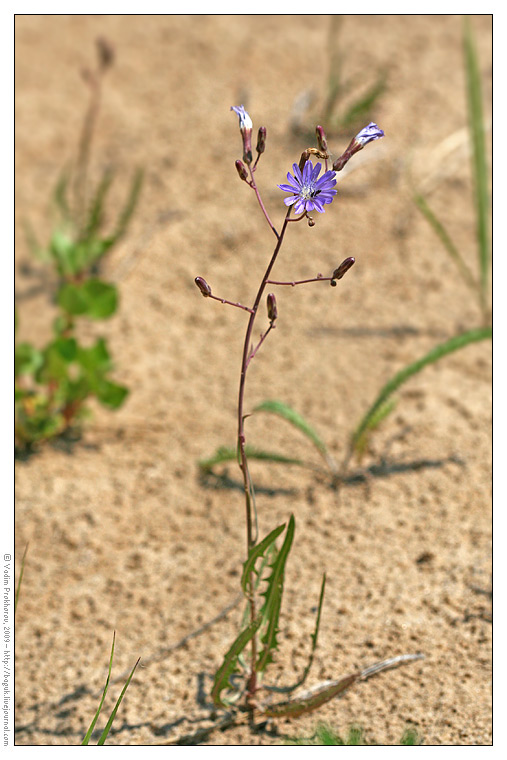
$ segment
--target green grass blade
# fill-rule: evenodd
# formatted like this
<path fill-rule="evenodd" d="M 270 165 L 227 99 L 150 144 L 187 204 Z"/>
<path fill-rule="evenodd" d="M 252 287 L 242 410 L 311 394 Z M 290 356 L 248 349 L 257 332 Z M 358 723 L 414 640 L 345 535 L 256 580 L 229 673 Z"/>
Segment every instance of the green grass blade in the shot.
<path fill-rule="evenodd" d="M 98 232 L 103 220 L 103 211 L 105 200 L 114 176 L 112 170 L 106 170 L 96 189 L 89 207 L 87 222 L 83 233 L 81 239 L 86 241 L 91 239 Z"/>
<path fill-rule="evenodd" d="M 307 665 L 300 680 L 296 685 L 298 687 L 304 684 L 313 663 L 314 654 L 317 646 L 318 636 L 320 626 L 321 614 L 325 591 L 326 579 L 326 575 L 324 572 L 323 576 L 320 593 L 315 628 L 313 634 L 311 635 L 312 643 L 311 651 Z"/>
<path fill-rule="evenodd" d="M 444 246 L 444 247 L 456 264 L 465 282 L 477 293 L 478 286 L 470 270 L 443 225 L 438 219 L 430 208 L 425 198 L 420 193 L 414 193 L 414 201 Z"/>
<path fill-rule="evenodd" d="M 491 253 L 490 246 L 489 215 L 490 205 L 489 196 L 484 123 L 482 105 L 480 74 L 475 45 L 469 19 L 465 17 L 464 24 L 464 44 L 469 120 L 473 151 L 473 173 L 474 177 L 477 220 L 477 235 L 479 254 L 482 306 L 486 308 Z"/>
<path fill-rule="evenodd" d="M 396 390 L 411 377 L 426 367 L 447 355 L 472 343 L 493 337 L 491 327 L 485 327 L 471 330 L 454 337 L 432 349 L 428 354 L 404 368 L 399 372 L 383 387 L 375 401 L 364 416 L 352 436 L 352 448 L 356 448 L 363 436 L 370 427 L 379 409 Z"/>
<path fill-rule="evenodd" d="M 276 462 L 286 464 L 294 464 L 300 466 L 305 466 L 305 463 L 298 459 L 287 457 L 278 453 L 270 452 L 252 447 L 246 446 L 246 455 L 248 459 L 253 459 Z M 223 446 L 218 448 L 214 455 L 207 459 L 198 462 L 200 468 L 204 471 L 211 472 L 216 465 L 224 462 L 237 460 L 237 449 Z"/>
<path fill-rule="evenodd" d="M 311 650 L 308 662 L 300 679 L 295 683 L 289 686 L 275 689 L 280 693 L 290 693 L 304 684 L 312 666 L 315 651 L 317 646 L 318 634 L 320 626 L 321 613 L 323 604 L 326 580 L 326 575 L 324 572 L 320 593 L 316 620 L 314 632 L 311 636 L 312 642 Z"/>
<path fill-rule="evenodd" d="M 120 214 L 115 232 L 112 238 L 111 245 L 115 244 L 125 232 L 137 205 L 143 182 L 144 173 L 142 169 L 138 169 L 134 176 L 126 203 Z"/>
<path fill-rule="evenodd" d="M 285 567 L 294 537 L 295 527 L 295 518 L 291 515 L 283 544 L 275 559 L 274 563 L 270 566 L 272 571 L 268 581 L 268 586 L 263 595 L 265 600 L 260 612 L 267 623 L 266 630 L 261 638 L 264 648 L 259 655 L 257 662 L 257 670 L 262 671 L 272 660 L 272 651 L 278 647 L 277 637 L 279 617 L 283 593 L 283 587 Z"/>
<path fill-rule="evenodd" d="M 94 729 L 102 708 L 107 692 L 109 685 L 111 674 L 114 654 L 115 638 L 115 633 L 114 631 L 111 651 L 109 664 L 108 673 L 106 681 L 101 700 L 99 706 L 97 710 L 86 734 L 82 742 L 81 741 L 81 746 L 88 745 L 89 741 Z"/>
<path fill-rule="evenodd" d="M 15 596 L 14 605 L 14 614 L 16 614 L 20 593 L 22 580 L 23 576 L 26 557 L 28 549 L 28 543 L 27 543 L 24 551 L 21 563 L 20 574 L 18 580 Z"/>
<path fill-rule="evenodd" d="M 301 431 L 305 436 L 309 438 L 316 447 L 321 455 L 327 458 L 327 448 L 325 444 L 311 425 L 296 411 L 284 403 L 278 400 L 266 400 L 254 408 L 254 412 L 258 411 L 272 413 L 281 417 Z"/>
<path fill-rule="evenodd" d="M 245 594 L 247 593 L 247 587 L 249 575 L 254 569 L 255 563 L 259 557 L 263 556 L 266 551 L 276 539 L 281 534 L 285 528 L 285 523 L 273 530 L 258 544 L 251 549 L 248 558 L 244 564 L 241 582 L 242 587 Z"/>
<path fill-rule="evenodd" d="M 138 658 L 125 684 L 112 712 L 106 725 L 97 743 L 97 747 L 98 746 L 104 745 L 106 739 L 108 735 L 117 712 L 132 678 L 139 663 L 141 658 Z"/>
<path fill-rule="evenodd" d="M 363 96 L 353 103 L 339 120 L 340 128 L 345 129 L 366 119 L 378 98 L 382 95 L 386 88 L 386 76 L 383 72 L 374 84 L 368 90 Z"/>
<path fill-rule="evenodd" d="M 221 692 L 229 686 L 229 679 L 236 669 L 238 657 L 255 634 L 261 625 L 263 620 L 263 616 L 260 612 L 255 619 L 243 630 L 235 640 L 226 654 L 222 664 L 215 676 L 214 682 L 211 694 L 213 701 L 216 706 L 227 707 L 227 705 L 221 698 Z"/>

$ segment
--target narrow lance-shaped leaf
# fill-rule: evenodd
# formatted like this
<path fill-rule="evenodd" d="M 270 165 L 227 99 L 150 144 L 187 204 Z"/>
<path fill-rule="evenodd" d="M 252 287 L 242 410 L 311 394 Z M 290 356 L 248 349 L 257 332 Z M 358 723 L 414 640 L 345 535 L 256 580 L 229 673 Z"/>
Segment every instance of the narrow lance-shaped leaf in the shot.
<path fill-rule="evenodd" d="M 285 523 L 273 530 L 259 543 L 251 549 L 248 558 L 244 564 L 241 582 L 242 587 L 245 594 L 247 593 L 247 587 L 249 575 L 254 570 L 257 559 L 259 559 L 282 532 L 285 528 Z"/>
<path fill-rule="evenodd" d="M 111 674 L 114 654 L 115 638 L 115 633 L 114 631 L 109 663 L 108 674 L 102 696 L 97 710 L 86 734 L 80 745 L 88 745 L 90 739 L 99 716 L 108 690 Z"/>
<path fill-rule="evenodd" d="M 28 549 L 28 544 L 27 542 L 22 558 L 20 572 L 17 585 L 14 602 L 14 615 L 16 612 L 20 595 L 21 587 L 24 571 L 26 557 Z"/>
<path fill-rule="evenodd" d="M 238 657 L 255 634 L 261 625 L 263 620 L 262 614 L 260 612 L 255 619 L 243 630 L 235 640 L 226 654 L 222 664 L 215 676 L 214 682 L 211 694 L 213 701 L 216 706 L 227 707 L 226 703 L 221 698 L 221 692 L 229 686 L 229 677 L 236 671 Z"/>
<path fill-rule="evenodd" d="M 104 745 L 106 739 L 108 735 L 117 712 L 120 705 L 125 695 L 127 689 L 129 685 L 141 658 L 138 658 L 127 680 L 115 705 L 113 709 L 106 725 L 97 743 L 97 747 L 98 746 Z"/>
<path fill-rule="evenodd" d="M 267 622 L 267 628 L 261 639 L 264 648 L 259 655 L 256 668 L 261 672 L 272 660 L 272 651 L 278 647 L 277 638 L 279 617 L 283 592 L 283 586 L 285 566 L 293 540 L 295 528 L 295 516 L 291 515 L 283 544 L 271 568 L 271 574 L 267 581 L 268 587 L 263 594 L 265 601 L 261 609 L 263 620 Z"/>
<path fill-rule="evenodd" d="M 464 40 L 469 118 L 473 149 L 473 169 L 475 190 L 477 221 L 477 237 L 478 241 L 482 304 L 485 309 L 486 303 L 490 263 L 489 196 L 484 123 L 482 107 L 482 101 L 480 75 L 475 46 L 469 20 L 465 17 Z"/>
<path fill-rule="evenodd" d="M 113 172 L 110 170 L 105 172 L 101 180 L 98 185 L 90 204 L 86 226 L 81 239 L 88 240 L 96 234 L 100 228 L 103 218 L 103 209 L 105 200 L 113 179 Z"/>
<path fill-rule="evenodd" d="M 477 293 L 477 284 L 473 276 L 458 250 L 443 225 L 437 218 L 422 195 L 415 192 L 414 199 L 415 203 L 430 225 L 440 240 L 451 257 L 455 262 L 466 284 Z"/>
<path fill-rule="evenodd" d="M 362 419 L 352 437 L 352 447 L 356 448 L 365 433 L 370 427 L 371 423 L 380 407 L 385 403 L 392 393 L 411 377 L 430 364 L 435 362 L 447 355 L 472 343 L 491 338 L 492 334 L 491 326 L 471 330 L 454 337 L 432 349 L 428 354 L 404 368 L 393 377 L 382 389 L 374 402 Z"/>
<path fill-rule="evenodd" d="M 254 412 L 258 411 L 276 414 L 300 430 L 306 437 L 310 439 L 326 462 L 333 473 L 337 470 L 336 464 L 328 452 L 327 446 L 312 426 L 303 418 L 301 414 L 286 404 L 278 400 L 265 400 L 254 408 Z"/>
<path fill-rule="evenodd" d="M 269 461 L 286 464 L 292 464 L 305 467 L 305 463 L 298 459 L 287 457 L 281 454 L 274 452 L 270 452 L 252 447 L 247 445 L 245 451 L 247 459 L 251 459 Z M 222 446 L 217 449 L 214 455 L 206 459 L 198 461 L 199 466 L 203 471 L 211 472 L 216 464 L 220 464 L 224 462 L 237 460 L 237 448 Z"/>

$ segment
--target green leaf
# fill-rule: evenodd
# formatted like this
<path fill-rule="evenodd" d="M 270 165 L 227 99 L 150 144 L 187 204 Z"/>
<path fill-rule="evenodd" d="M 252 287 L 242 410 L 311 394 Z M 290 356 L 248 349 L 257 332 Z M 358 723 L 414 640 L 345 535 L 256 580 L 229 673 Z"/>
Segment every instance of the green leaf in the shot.
<path fill-rule="evenodd" d="M 384 92 L 386 88 L 386 77 L 385 73 L 381 73 L 375 83 L 368 89 L 366 93 L 352 104 L 338 121 L 343 130 L 361 121 L 366 120 L 366 118 L 376 102 Z"/>
<path fill-rule="evenodd" d="M 44 362 L 40 369 L 36 372 L 36 378 L 38 382 L 42 383 L 50 381 L 56 381 L 60 382 L 67 379 L 69 364 L 75 360 L 77 355 L 77 341 L 73 338 L 58 338 L 47 346 L 44 352 Z"/>
<path fill-rule="evenodd" d="M 224 689 L 229 687 L 229 681 L 230 677 L 237 669 L 237 663 L 238 657 L 243 650 L 256 633 L 262 623 L 263 619 L 262 613 L 259 613 L 255 619 L 243 630 L 235 640 L 226 654 L 222 664 L 215 676 L 214 682 L 211 694 L 213 702 L 216 706 L 227 707 L 227 703 L 221 699 L 221 694 Z"/>
<path fill-rule="evenodd" d="M 98 184 L 90 204 L 86 226 L 83 236 L 83 240 L 89 240 L 94 237 L 102 225 L 103 217 L 103 209 L 106 197 L 114 177 L 114 173 L 110 170 L 106 170 L 103 175 L 101 180 Z"/>
<path fill-rule="evenodd" d="M 15 377 L 23 375 L 35 374 L 42 365 L 44 360 L 42 353 L 29 343 L 21 343 L 15 346 Z"/>
<path fill-rule="evenodd" d="M 28 544 L 27 542 L 22 558 L 20 572 L 16 589 L 14 604 L 14 614 L 16 614 L 17 607 L 18 605 L 21 588 L 22 581 L 23 577 L 26 558 L 27 553 L 28 549 Z"/>
<path fill-rule="evenodd" d="M 482 101 L 480 73 L 474 41 L 469 19 L 465 17 L 464 24 L 464 44 L 466 71 L 469 120 L 473 151 L 473 168 L 476 209 L 477 233 L 481 287 L 482 307 L 486 309 L 491 254 L 490 241 L 490 223 L 489 219 L 490 207 L 484 123 L 482 107 Z"/>
<path fill-rule="evenodd" d="M 70 314 L 77 316 L 84 315 L 93 319 L 102 319 L 110 317 L 115 311 L 117 307 L 118 295 L 116 287 L 97 279 L 91 279 L 81 284 L 66 283 L 60 290 L 58 297 L 58 303 L 60 307 Z"/>
<path fill-rule="evenodd" d="M 117 289 L 114 285 L 106 283 L 96 279 L 89 279 L 82 286 L 88 302 L 87 316 L 94 319 L 102 319 L 110 317 L 116 311 L 118 300 L 118 294 Z"/>
<path fill-rule="evenodd" d="M 111 358 L 104 338 L 98 338 L 95 344 L 89 348 L 79 347 L 77 355 L 77 361 L 86 373 L 94 377 L 98 375 L 103 376 L 112 366 Z"/>
<path fill-rule="evenodd" d="M 256 666 L 258 671 L 262 671 L 272 660 L 272 653 L 278 646 L 277 638 L 279 617 L 283 593 L 283 587 L 285 567 L 293 540 L 295 528 L 295 519 L 291 514 L 284 542 L 271 567 L 271 574 L 267 581 L 268 585 L 266 590 L 262 595 L 266 599 L 260 611 L 266 624 L 266 630 L 261 638 L 264 648 L 259 655 Z"/>
<path fill-rule="evenodd" d="M 114 631 L 111 651 L 107 678 L 100 703 L 86 734 L 80 746 L 88 745 L 90 739 L 99 716 L 108 690 L 111 674 L 114 654 L 115 638 L 115 633 Z"/>
<path fill-rule="evenodd" d="M 57 298 L 58 305 L 67 313 L 74 316 L 79 316 L 85 314 L 88 308 L 86 297 L 81 286 L 73 283 L 65 283 L 60 289 Z"/>
<path fill-rule="evenodd" d="M 437 235 L 447 251 L 456 264 L 464 281 L 477 293 L 477 284 L 473 276 L 458 250 L 441 222 L 437 218 L 431 209 L 423 196 L 419 193 L 414 193 L 414 201 L 417 206 Z"/>
<path fill-rule="evenodd" d="M 258 544 L 250 550 L 248 558 L 244 563 L 241 581 L 241 585 L 245 594 L 247 593 L 247 586 L 250 573 L 254 571 L 256 560 L 263 556 L 266 551 L 276 539 L 281 534 L 285 528 L 285 523 L 273 530 Z"/>
<path fill-rule="evenodd" d="M 111 239 L 111 245 L 115 244 L 125 233 L 137 205 L 140 193 L 142 187 L 144 174 L 143 170 L 138 169 L 135 173 L 125 205 L 119 217 L 116 229 Z"/>
<path fill-rule="evenodd" d="M 327 447 L 317 433 L 305 419 L 296 411 L 284 403 L 278 400 L 265 400 L 254 408 L 254 412 L 259 411 L 271 413 L 275 414 L 281 417 L 297 428 L 312 441 L 321 454 L 327 454 Z"/>
<path fill-rule="evenodd" d="M 77 273 L 74 270 L 73 258 L 75 243 L 67 232 L 58 227 L 53 233 L 49 246 L 49 250 L 56 264 L 59 274 L 63 277 L 72 276 Z"/>
<path fill-rule="evenodd" d="M 114 653 L 115 641 L 115 632 L 114 632 L 107 677 L 103 693 L 99 705 L 86 734 L 80 746 L 87 746 L 91 737 L 101 711 L 108 689 L 111 676 Z M 111 714 L 96 746 L 103 745 L 112 725 L 119 707 L 129 685 L 140 660 L 140 657 L 135 664 L 126 682 Z"/>
<path fill-rule="evenodd" d="M 125 400 L 129 392 L 127 388 L 110 381 L 103 379 L 98 384 L 95 390 L 95 394 L 100 402 L 104 405 L 110 408 L 115 409 L 119 408 Z"/>
<path fill-rule="evenodd" d="M 127 689 L 129 685 L 141 658 L 139 658 L 136 662 L 128 678 L 116 703 L 105 727 L 98 742 L 97 741 L 97 746 L 102 746 L 105 742 L 117 713 L 119 707 L 125 695 Z"/>
<path fill-rule="evenodd" d="M 492 327 L 485 327 L 471 330 L 454 337 L 434 348 L 427 354 L 420 359 L 412 363 L 397 373 L 382 389 L 374 402 L 362 419 L 352 436 L 352 448 L 355 449 L 366 431 L 370 429 L 380 409 L 397 389 L 411 377 L 429 365 L 437 361 L 445 356 L 474 342 L 492 338 Z"/>
<path fill-rule="evenodd" d="M 277 453 L 264 451 L 247 445 L 246 450 L 247 459 L 252 459 L 268 461 L 287 464 L 294 464 L 300 466 L 305 466 L 305 463 L 298 459 L 287 457 Z M 237 460 L 237 449 L 229 447 L 222 446 L 217 449 L 214 455 L 207 459 L 198 461 L 199 466 L 203 471 L 211 472 L 216 464 L 220 464 L 224 462 Z"/>

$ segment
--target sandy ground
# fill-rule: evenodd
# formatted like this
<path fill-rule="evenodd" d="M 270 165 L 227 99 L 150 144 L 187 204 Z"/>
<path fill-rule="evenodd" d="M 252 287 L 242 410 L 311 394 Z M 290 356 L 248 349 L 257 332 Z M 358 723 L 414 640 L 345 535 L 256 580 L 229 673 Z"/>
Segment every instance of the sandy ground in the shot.
<path fill-rule="evenodd" d="M 246 314 L 200 297 L 192 278 L 201 274 L 221 297 L 250 303 L 273 248 L 273 238 L 248 187 L 240 183 L 233 165 L 242 147 L 231 105 L 245 103 L 257 127 L 266 124 L 269 140 L 256 177 L 276 225 L 285 214 L 279 184 L 307 143 L 289 130 L 295 103 L 305 91 L 315 97 L 302 117 L 310 132 L 321 120 L 330 60 L 329 16 L 24 16 L 16 22 L 16 167 L 17 295 L 21 338 L 44 344 L 54 315 L 46 269 L 30 257 L 21 224 L 28 217 L 44 240 L 50 234 L 49 197 L 63 165 L 73 157 L 88 96 L 79 71 L 94 62 L 94 40 L 101 34 L 115 45 L 117 60 L 107 77 L 91 167 L 96 177 L 109 164 L 118 169 L 114 197 L 121 202 L 134 167 L 146 169 L 144 193 L 128 236 L 107 261 L 103 275 L 119 283 L 122 306 L 109 323 L 79 325 L 84 342 L 106 331 L 119 380 L 132 390 L 126 405 L 115 414 L 98 408 L 80 443 L 50 446 L 16 464 L 16 556 L 29 549 L 16 627 L 16 724 L 18 745 L 79 744 L 93 714 L 105 679 L 112 635 L 116 629 L 115 677 L 143 658 L 115 722 L 108 744 L 131 745 L 179 742 L 237 745 L 283 743 L 285 736 L 310 735 L 320 719 L 344 733 L 352 722 L 363 725 L 368 741 L 396 744 L 408 723 L 420 730 L 426 744 L 486 745 L 491 743 L 491 604 L 488 595 L 491 566 L 491 352 L 488 343 L 476 343 L 422 372 L 401 389 L 396 411 L 378 431 L 362 464 L 351 463 L 348 481 L 336 492 L 326 476 L 307 469 L 252 463 L 262 535 L 295 514 L 296 538 L 287 568 L 279 653 L 267 681 L 281 685 L 293 683 L 306 665 L 322 573 L 327 572 L 327 591 L 317 652 L 308 684 L 339 677 L 388 657 L 422 651 L 426 659 L 363 682 L 309 717 L 197 734 L 210 725 L 210 680 L 239 627 L 240 606 L 179 648 L 171 647 L 219 614 L 237 597 L 245 544 L 244 510 L 235 463 L 225 469 L 230 480 L 201 480 L 196 462 L 223 444 L 234 445 L 237 388 Z M 339 197 L 313 227 L 291 227 L 275 271 L 278 279 L 300 279 L 330 272 L 346 256 L 356 256 L 356 265 L 336 289 L 321 285 L 277 289 L 279 322 L 249 370 L 246 410 L 267 398 L 279 398 L 297 409 L 315 426 L 337 460 L 342 460 L 350 433 L 381 387 L 397 370 L 455 333 L 481 324 L 479 309 L 431 230 L 412 203 L 408 175 L 421 182 L 470 266 L 476 267 L 470 164 L 463 136 L 467 121 L 460 16 L 380 16 L 347 16 L 337 42 L 343 54 L 343 75 L 362 93 L 384 69 L 389 87 L 368 117 L 382 125 L 387 137 L 367 147 L 346 176 L 339 175 Z M 247 421 L 249 443 L 319 462 L 298 432 L 271 417 L 256 415 Z M 488 119 L 491 100 L 491 17 L 473 16 Z M 338 156 L 353 134 L 329 134 L 330 148 Z M 105 706 L 110 710 L 121 687 L 117 681 Z"/>

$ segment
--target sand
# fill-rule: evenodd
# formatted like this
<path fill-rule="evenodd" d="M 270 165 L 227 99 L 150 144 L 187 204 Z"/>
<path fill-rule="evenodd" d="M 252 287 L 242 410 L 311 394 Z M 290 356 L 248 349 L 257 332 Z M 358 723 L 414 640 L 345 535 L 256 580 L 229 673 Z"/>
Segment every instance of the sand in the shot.
<path fill-rule="evenodd" d="M 197 463 L 222 445 L 235 445 L 237 392 L 246 313 L 201 297 L 193 279 L 203 275 L 220 297 L 251 304 L 275 242 L 249 188 L 238 179 L 233 163 L 242 153 L 237 118 L 228 108 L 245 103 L 256 127 L 267 126 L 267 147 L 255 176 L 276 225 L 284 218 L 283 194 L 276 188 L 309 141 L 290 129 L 295 111 L 309 133 L 322 121 L 329 73 L 331 21 L 329 16 L 24 16 L 16 20 L 16 292 L 21 338 L 41 346 L 50 337 L 55 282 L 50 270 L 30 256 L 22 224 L 28 218 L 44 241 L 51 232 L 50 195 L 63 166 L 72 159 L 88 98 L 80 70 L 94 65 L 94 41 L 101 34 L 115 46 L 117 61 L 106 77 L 90 172 L 95 180 L 108 165 L 117 168 L 109 215 L 113 220 L 136 166 L 146 173 L 140 204 L 127 236 L 105 261 L 102 275 L 120 287 L 121 307 L 110 321 L 78 324 L 83 343 L 105 334 L 115 361 L 115 378 L 131 390 L 126 404 L 116 413 L 97 407 L 79 442 L 56 442 L 16 462 L 16 558 L 29 546 L 16 626 L 16 742 L 20 745 L 79 745 L 96 708 L 106 675 L 113 630 L 116 634 L 115 678 L 103 714 L 108 714 L 135 659 L 143 657 L 107 741 L 111 745 L 195 744 L 234 745 L 283 744 L 287 736 L 310 735 L 321 719 L 345 735 L 352 722 L 362 725 L 368 742 L 396 744 L 408 724 L 417 728 L 427 745 L 489 745 L 491 738 L 491 345 L 480 341 L 423 370 L 398 391 L 396 409 L 375 434 L 362 461 L 351 461 L 343 486 L 333 490 L 329 475 L 315 469 L 251 462 L 262 536 L 295 514 L 296 534 L 286 573 L 279 650 L 266 683 L 288 686 L 301 675 L 309 654 L 322 573 L 328 578 L 318 647 L 307 685 L 343 676 L 388 657 L 421 652 L 426 658 L 358 684 L 317 712 L 294 720 L 262 721 L 215 730 L 210 698 L 212 678 L 241 624 L 241 605 L 219 616 L 238 596 L 245 549 L 244 507 L 236 463 L 216 468 L 221 477 L 202 479 Z M 382 386 L 397 371 L 454 334 L 483 324 L 477 301 L 412 201 L 412 186 L 423 188 L 472 270 L 477 268 L 460 16 L 347 16 L 335 36 L 348 89 L 345 105 L 386 72 L 387 89 L 366 117 L 383 127 L 387 137 L 368 146 L 339 177 L 337 198 L 312 227 L 292 225 L 273 273 L 282 281 L 328 274 L 348 255 L 357 263 L 335 289 L 319 283 L 276 290 L 279 320 L 249 369 L 245 410 L 270 397 L 292 405 L 315 427 L 337 462 L 344 459 L 350 434 Z M 246 421 L 248 443 L 321 465 L 317 452 L 298 431 L 272 416 L 256 414 Z M 473 16 L 487 120 L 491 109 L 491 16 Z M 330 148 L 338 156 L 355 132 L 327 129 Z M 314 98 L 306 110 L 295 106 L 305 92 Z"/>

